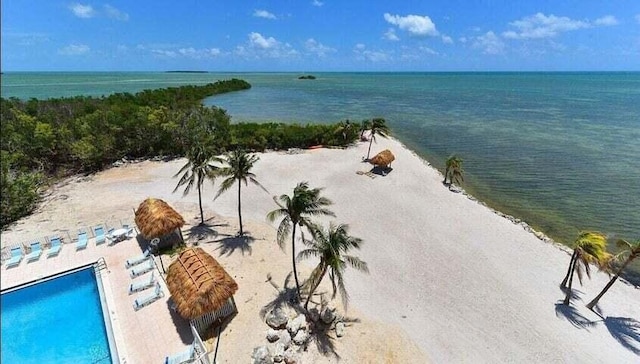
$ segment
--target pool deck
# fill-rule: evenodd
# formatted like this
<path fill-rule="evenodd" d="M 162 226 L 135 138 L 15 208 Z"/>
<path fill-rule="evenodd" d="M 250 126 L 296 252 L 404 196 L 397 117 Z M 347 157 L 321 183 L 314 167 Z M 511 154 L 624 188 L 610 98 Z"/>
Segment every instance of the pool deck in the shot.
<path fill-rule="evenodd" d="M 135 312 L 133 302 L 138 295 L 146 294 L 149 290 L 128 295 L 128 288 L 132 280 L 129 275 L 129 270 L 125 268 L 125 261 L 129 258 L 139 255 L 142 251 L 136 239 L 131 238 L 111 246 L 104 244 L 96 246 L 94 239 L 90 239 L 87 249 L 76 251 L 75 244 L 65 244 L 58 256 L 47 258 L 45 250 L 39 260 L 28 263 L 23 259 L 19 265 L 8 269 L 3 266 L 0 276 L 0 282 L 2 289 L 8 288 L 78 267 L 96 262 L 100 258 L 104 258 L 108 269 L 101 270 L 101 275 L 120 363 L 124 364 L 145 363 L 163 363 L 166 356 L 182 351 L 190 345 L 193 339 L 188 322 L 168 308 L 169 292 L 164 281 L 159 279 L 165 296 Z M 155 273 L 157 277 L 163 276 L 160 270 Z M 156 258 L 157 269 L 161 268 Z M 165 268 L 169 267 L 165 261 Z"/>

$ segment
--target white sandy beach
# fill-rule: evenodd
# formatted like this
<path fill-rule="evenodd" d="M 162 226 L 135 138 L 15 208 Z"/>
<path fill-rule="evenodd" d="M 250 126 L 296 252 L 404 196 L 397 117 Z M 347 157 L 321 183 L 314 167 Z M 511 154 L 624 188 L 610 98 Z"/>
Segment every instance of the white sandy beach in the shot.
<path fill-rule="evenodd" d="M 321 149 L 295 154 L 275 152 L 261 154 L 254 172 L 269 193 L 251 185 L 243 188 L 243 218 L 250 235 L 256 239 L 244 253 L 240 249 L 222 254 L 219 243 L 200 244 L 213 254 L 237 281 L 240 287 L 236 297 L 239 313 L 225 329 L 220 355 L 222 363 L 248 362 L 254 346 L 265 345 L 264 334 L 266 327 L 255 313 L 271 300 L 274 290 L 265 280 L 268 272 L 280 286 L 290 267 L 290 251 L 281 252 L 275 242 L 275 229 L 267 225 L 265 215 L 276 207 L 271 196 L 290 193 L 299 181 L 308 181 L 311 187 L 325 187 L 323 194 L 334 202 L 335 222 L 350 224 L 350 233 L 365 240 L 361 251 L 352 253 L 369 263 L 370 275 L 347 270 L 347 286 L 351 299 L 347 316 L 362 319 L 347 329 L 347 336 L 337 340 L 336 350 L 342 362 L 391 363 L 404 362 L 465 363 L 637 363 L 640 359 L 640 290 L 620 281 L 599 302 L 605 321 L 583 306 L 609 281 L 606 274 L 597 272 L 582 287 L 576 282 L 574 286 L 580 296 L 569 309 L 557 305 L 564 297 L 558 286 L 566 271 L 569 258 L 566 248 L 543 242 L 517 225 L 461 194 L 453 193 L 443 186 L 441 174 L 395 140 L 378 138 L 371 155 L 388 147 L 397 157 L 390 175 L 373 178 L 355 172 L 370 170 L 370 165 L 361 163 L 369 144 L 361 143 L 345 150 Z M 56 188 L 46 203 L 34 214 L 1 234 L 2 246 L 109 221 L 133 221 L 133 211 L 144 198 L 153 197 L 164 199 L 193 224 L 197 224 L 197 191 L 183 198 L 181 191 L 172 193 L 177 181 L 173 176 L 183 164 L 183 159 L 167 162 L 142 162 L 111 169 L 86 178 L 74 179 Z M 235 189 L 212 201 L 218 186 L 204 185 L 203 197 L 206 215 L 212 223 L 231 225 L 214 228 L 231 235 L 237 228 L 237 203 Z M 635 320 L 635 334 L 620 342 L 613 336 L 621 334 L 623 318 Z M 2 271 L 3 289 L 27 269 L 24 262 L 19 268 Z M 336 357 L 310 356 L 311 362 L 337 362 Z M 127 345 L 135 346 L 135 339 L 124 334 Z M 309 272 L 312 262 L 301 263 L 303 272 Z M 129 363 L 146 362 L 133 354 Z M 152 358 L 162 358 L 166 353 L 158 353 Z"/>

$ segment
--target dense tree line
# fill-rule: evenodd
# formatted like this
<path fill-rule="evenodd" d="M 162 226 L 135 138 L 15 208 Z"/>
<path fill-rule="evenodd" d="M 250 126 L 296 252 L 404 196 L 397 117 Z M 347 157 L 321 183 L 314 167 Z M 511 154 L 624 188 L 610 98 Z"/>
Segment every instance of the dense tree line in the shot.
<path fill-rule="evenodd" d="M 118 93 L 97 98 L 82 96 L 41 100 L 0 99 L 1 201 L 0 222 L 1 228 L 32 212 L 37 205 L 42 190 L 53 181 L 77 173 L 89 173 L 97 171 L 122 158 L 142 158 L 156 156 L 183 156 L 193 144 L 200 144 L 221 153 L 235 149 L 258 151 L 317 145 L 345 145 L 355 141 L 359 132 L 359 125 L 347 122 L 330 125 L 303 125 L 275 123 L 249 123 L 231 124 L 229 115 L 222 108 L 201 106 L 201 100 L 212 95 L 251 88 L 246 81 L 233 79 L 200 86 L 186 86 L 143 91 L 136 94 Z"/>

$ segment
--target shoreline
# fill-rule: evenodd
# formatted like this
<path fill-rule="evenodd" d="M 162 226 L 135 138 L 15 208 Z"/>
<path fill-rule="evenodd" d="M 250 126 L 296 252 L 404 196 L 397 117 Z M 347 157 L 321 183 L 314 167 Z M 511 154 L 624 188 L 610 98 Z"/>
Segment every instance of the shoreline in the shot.
<path fill-rule="evenodd" d="M 243 221 L 264 223 L 267 212 L 275 208 L 271 195 L 289 194 L 297 182 L 305 180 L 313 187 L 324 187 L 323 194 L 335 203 L 330 207 L 338 216 L 334 219 L 320 219 L 324 223 L 331 221 L 350 224 L 350 234 L 364 239 L 362 250 L 353 253 L 369 263 L 370 275 L 346 271 L 346 284 L 353 308 L 364 316 L 401 329 L 433 362 L 511 362 L 516 361 L 597 363 L 606 361 L 631 362 L 637 357 L 616 340 L 597 316 L 584 308 L 584 302 L 575 301 L 571 308 L 594 325 L 585 330 L 575 327 L 556 303 L 564 297 L 557 285 L 564 275 L 569 257 L 561 245 L 543 243 L 534 235 L 467 196 L 450 192 L 442 183 L 442 174 L 425 160 L 397 140 L 379 138 L 371 153 L 389 148 L 397 157 L 388 176 L 367 177 L 355 173 L 372 167 L 359 161 L 369 145 L 364 142 L 343 150 L 315 149 L 296 154 L 281 152 L 260 153 L 254 172 L 269 193 L 251 185 L 242 189 Z M 180 212 L 194 214 L 198 194 L 171 193 L 178 180 L 171 178 L 185 161 L 179 161 L 130 163 L 89 176 L 88 181 L 71 180 L 54 192 L 54 199 L 34 215 L 21 220 L 14 231 L 2 233 L 3 243 L 8 239 L 23 241 L 34 236 L 28 232 L 51 233 L 57 229 L 132 216 L 131 208 L 148 196 L 162 198 Z M 640 318 L 640 291 L 625 284 L 616 284 L 600 303 L 604 315 L 633 318 Z M 225 217 L 232 230 L 237 222 L 237 196 L 231 192 L 211 201 L 216 188 L 206 184 L 203 191 L 204 209 Z M 604 273 L 595 272 L 582 286 L 575 285 L 576 293 L 585 300 L 597 294 L 609 279 Z M 266 257 L 270 263 L 290 269 L 290 258 L 286 253 Z M 246 275 L 251 269 L 237 253 L 239 259 L 235 274 Z M 195 216 L 185 214 L 185 219 L 193 220 Z M 269 234 L 276 232 L 273 223 Z M 308 269 L 311 262 L 300 265 Z"/>

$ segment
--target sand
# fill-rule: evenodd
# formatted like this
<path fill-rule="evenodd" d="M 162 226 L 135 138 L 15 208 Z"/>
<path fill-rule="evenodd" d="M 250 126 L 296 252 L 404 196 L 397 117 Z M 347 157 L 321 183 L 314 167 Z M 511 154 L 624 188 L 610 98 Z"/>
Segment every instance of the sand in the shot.
<path fill-rule="evenodd" d="M 275 243 L 275 229 L 266 222 L 265 215 L 276 207 L 271 197 L 285 193 L 290 195 L 297 182 L 306 181 L 313 187 L 324 187 L 323 194 L 334 202 L 336 217 L 321 220 L 349 224 L 351 234 L 365 240 L 362 249 L 355 253 L 369 264 L 370 275 L 347 270 L 346 283 L 351 299 L 345 316 L 361 320 L 348 327 L 346 337 L 335 340 L 337 356 L 321 356 L 310 347 L 306 362 L 394 363 L 398 362 L 469 363 L 525 362 L 554 363 L 632 363 L 640 360 L 640 290 L 621 281 L 617 283 L 599 303 L 604 319 L 583 307 L 608 282 L 608 275 L 598 272 L 581 287 L 576 281 L 578 297 L 569 309 L 557 304 L 565 297 L 558 287 L 570 258 L 566 248 L 544 242 L 522 228 L 462 194 L 452 192 L 442 185 L 442 175 L 394 139 L 378 138 L 371 154 L 388 148 L 397 156 L 388 175 L 371 177 L 355 172 L 371 170 L 362 160 L 369 146 L 365 142 L 346 150 L 318 149 L 295 154 L 280 152 L 261 153 L 254 172 L 269 193 L 251 185 L 242 188 L 244 227 L 255 240 L 246 245 L 223 246 L 213 237 L 204 238 L 202 243 L 238 281 L 240 288 L 236 300 L 240 311 L 222 333 L 221 362 L 247 362 L 253 347 L 264 344 L 265 327 L 258 315 L 260 308 L 269 303 L 276 291 L 265 277 L 269 272 L 280 287 L 290 269 L 290 251 L 282 252 Z M 173 177 L 185 160 L 167 162 L 141 162 L 107 170 L 86 178 L 74 178 L 55 188 L 40 210 L 2 233 L 2 246 L 12 242 L 24 242 L 43 235 L 105 222 L 113 224 L 133 220 L 133 209 L 146 197 L 162 198 L 183 214 L 190 224 L 197 224 L 197 192 L 184 197 L 180 192 L 172 193 L 177 181 Z M 205 185 L 203 202 L 209 223 L 221 234 L 232 235 L 237 229 L 237 196 L 233 190 L 212 201 L 218 186 Z M 300 264 L 303 275 L 314 267 L 311 261 Z M 626 327 L 630 336 L 622 336 L 625 322 L 632 325 Z"/>

